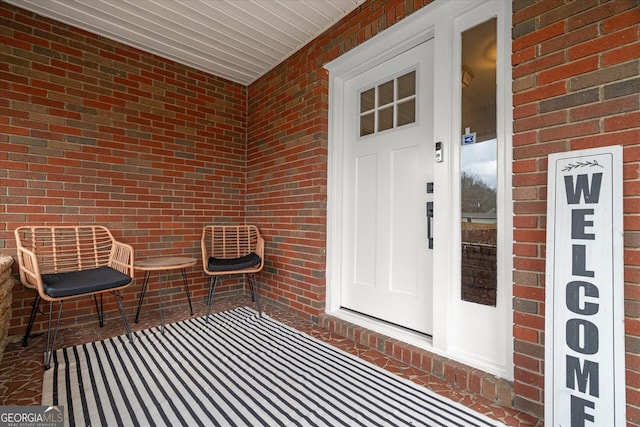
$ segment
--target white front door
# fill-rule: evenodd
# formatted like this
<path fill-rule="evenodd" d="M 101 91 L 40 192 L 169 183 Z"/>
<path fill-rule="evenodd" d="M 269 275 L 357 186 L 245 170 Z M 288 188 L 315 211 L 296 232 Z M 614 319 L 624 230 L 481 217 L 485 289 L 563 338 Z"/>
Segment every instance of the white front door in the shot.
<path fill-rule="evenodd" d="M 343 269 L 341 303 L 344 308 L 422 333 L 432 334 L 432 277 L 433 251 L 429 247 L 430 224 L 427 215 L 427 203 L 432 201 L 434 151 L 433 130 L 433 38 L 372 68 L 348 80 L 345 84 L 342 187 L 343 191 Z"/>

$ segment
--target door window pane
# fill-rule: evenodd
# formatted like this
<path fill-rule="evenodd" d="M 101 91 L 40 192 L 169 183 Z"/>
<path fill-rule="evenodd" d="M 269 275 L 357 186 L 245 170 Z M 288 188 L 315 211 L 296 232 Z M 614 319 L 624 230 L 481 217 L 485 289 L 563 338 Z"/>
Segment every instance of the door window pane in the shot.
<path fill-rule="evenodd" d="M 374 122 L 375 117 L 374 113 L 369 113 L 361 116 L 360 123 L 360 137 L 364 136 L 369 135 L 374 133 L 375 120 Z"/>
<path fill-rule="evenodd" d="M 398 121 L 397 125 L 401 126 L 415 122 L 415 99 L 411 99 L 409 100 L 398 104 L 398 117 L 397 121 Z"/>
<path fill-rule="evenodd" d="M 496 92 L 497 88 L 496 75 L 496 18 L 462 32 L 462 65 L 460 83 L 462 87 L 461 111 L 462 125 L 460 186 L 461 194 L 461 293 L 463 300 L 495 307 L 497 298 L 497 154 L 496 123 Z"/>
<path fill-rule="evenodd" d="M 416 86 L 415 82 L 416 72 L 414 71 L 397 78 L 398 88 L 398 99 L 401 100 L 408 97 L 416 95 Z"/>
<path fill-rule="evenodd" d="M 378 88 L 378 101 L 379 99 L 378 105 L 383 106 L 392 103 L 394 100 L 394 80 L 381 84 Z"/>
<path fill-rule="evenodd" d="M 360 112 L 364 113 L 374 109 L 375 107 L 375 91 L 373 88 L 368 90 L 361 93 L 360 98 L 360 105 L 361 103 Z"/>
<path fill-rule="evenodd" d="M 393 107 L 388 107 L 381 109 L 378 113 L 378 132 L 384 131 L 393 128 L 393 111 L 394 113 Z"/>

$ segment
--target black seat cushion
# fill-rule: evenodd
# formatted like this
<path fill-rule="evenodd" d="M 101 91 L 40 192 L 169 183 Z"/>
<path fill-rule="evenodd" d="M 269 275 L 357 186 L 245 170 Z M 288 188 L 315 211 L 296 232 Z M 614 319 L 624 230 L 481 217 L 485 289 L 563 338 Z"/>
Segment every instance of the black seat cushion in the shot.
<path fill-rule="evenodd" d="M 239 270 L 253 267 L 261 262 L 261 258 L 255 253 L 250 253 L 250 254 L 237 258 L 224 259 L 220 258 L 210 257 L 208 261 L 208 270 L 212 272 L 221 272 Z"/>
<path fill-rule="evenodd" d="M 105 266 L 96 268 L 76 271 L 42 275 L 45 293 L 53 298 L 65 297 L 108 290 L 114 288 L 125 285 L 131 282 L 132 278 L 108 266 Z"/>

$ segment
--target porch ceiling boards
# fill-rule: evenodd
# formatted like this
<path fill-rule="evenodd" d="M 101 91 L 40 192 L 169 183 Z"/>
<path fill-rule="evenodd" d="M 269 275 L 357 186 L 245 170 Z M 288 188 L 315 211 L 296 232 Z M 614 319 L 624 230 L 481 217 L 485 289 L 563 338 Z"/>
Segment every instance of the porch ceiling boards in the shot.
<path fill-rule="evenodd" d="M 364 0 L 123 0 L 4 0 L 9 3 L 27 10 L 140 49 L 245 85 L 250 84 L 287 58 L 361 4 Z"/>

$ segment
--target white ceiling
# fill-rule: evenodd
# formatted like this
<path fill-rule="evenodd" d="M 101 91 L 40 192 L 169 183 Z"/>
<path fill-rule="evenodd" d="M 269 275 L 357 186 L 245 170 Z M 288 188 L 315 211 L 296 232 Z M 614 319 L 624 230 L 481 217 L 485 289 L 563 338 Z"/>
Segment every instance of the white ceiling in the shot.
<path fill-rule="evenodd" d="M 13 5 L 140 49 L 245 85 L 249 84 L 273 68 L 361 4 L 365 0 L 4 0 Z"/>

